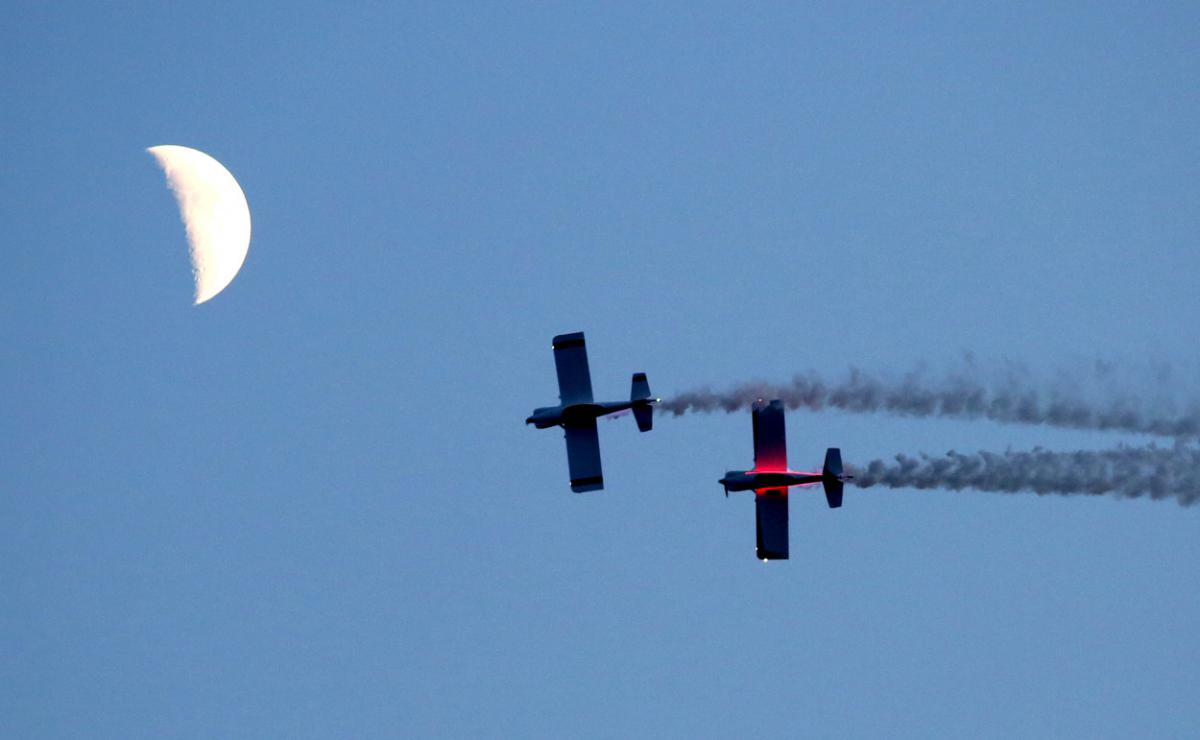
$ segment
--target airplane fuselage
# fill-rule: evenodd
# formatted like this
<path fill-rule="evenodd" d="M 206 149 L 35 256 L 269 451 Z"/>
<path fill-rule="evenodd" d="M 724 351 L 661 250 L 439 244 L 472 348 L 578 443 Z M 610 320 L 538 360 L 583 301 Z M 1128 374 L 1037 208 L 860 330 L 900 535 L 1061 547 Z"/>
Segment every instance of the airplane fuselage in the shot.
<path fill-rule="evenodd" d="M 526 424 L 533 424 L 538 430 L 555 426 L 575 424 L 592 420 L 607 415 L 643 406 L 652 406 L 659 399 L 644 399 L 640 400 L 584 403 L 537 408 L 526 420 Z"/>
<path fill-rule="evenodd" d="M 781 488 L 822 482 L 824 478 L 822 474 L 790 471 L 728 471 L 723 478 L 718 481 L 729 491 L 742 491 L 772 488 Z"/>

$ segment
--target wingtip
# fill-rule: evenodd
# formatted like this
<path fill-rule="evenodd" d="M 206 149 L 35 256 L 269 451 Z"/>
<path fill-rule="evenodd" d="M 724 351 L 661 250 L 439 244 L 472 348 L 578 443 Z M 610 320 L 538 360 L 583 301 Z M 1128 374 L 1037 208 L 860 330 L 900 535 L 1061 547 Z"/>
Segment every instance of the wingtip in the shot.
<path fill-rule="evenodd" d="M 575 479 L 570 481 L 571 490 L 577 493 L 589 492 L 590 491 L 603 490 L 603 476 L 594 476 L 589 478 Z"/>
<path fill-rule="evenodd" d="M 552 349 L 561 349 L 569 347 L 585 345 L 584 332 L 573 332 L 575 333 L 562 334 L 555 336 L 552 341 Z"/>

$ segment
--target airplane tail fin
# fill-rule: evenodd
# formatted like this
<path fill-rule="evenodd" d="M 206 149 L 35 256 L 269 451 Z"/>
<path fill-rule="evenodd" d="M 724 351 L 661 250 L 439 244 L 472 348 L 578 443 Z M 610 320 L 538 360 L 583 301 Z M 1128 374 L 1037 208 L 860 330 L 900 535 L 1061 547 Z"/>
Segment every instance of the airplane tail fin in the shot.
<path fill-rule="evenodd" d="M 646 401 L 650 403 L 636 404 L 632 408 L 638 428 L 642 432 L 651 431 L 653 424 L 653 405 L 657 400 L 651 396 L 646 373 L 633 373 L 632 379 L 630 400 L 635 402 L 640 401 Z"/>
<path fill-rule="evenodd" d="M 843 480 L 849 477 L 844 475 L 842 462 L 839 448 L 828 448 L 822 473 L 822 481 L 829 508 L 838 508 L 842 505 L 844 486 Z"/>

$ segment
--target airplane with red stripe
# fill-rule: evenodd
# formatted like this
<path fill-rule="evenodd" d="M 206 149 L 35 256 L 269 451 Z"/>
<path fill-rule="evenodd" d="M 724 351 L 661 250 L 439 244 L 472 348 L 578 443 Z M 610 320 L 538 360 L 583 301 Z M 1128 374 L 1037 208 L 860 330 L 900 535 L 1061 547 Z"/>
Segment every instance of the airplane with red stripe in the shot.
<path fill-rule="evenodd" d="M 783 402 L 777 399 L 767 403 L 760 399 L 752 406 L 755 465 L 750 471 L 729 471 L 718 482 L 724 486 L 726 496 L 732 491 L 754 491 L 756 503 L 757 557 L 762 560 L 789 559 L 788 491 L 791 487 L 822 483 L 830 509 L 842 506 L 844 481 L 853 477 L 844 474 L 839 448 L 828 448 L 821 473 L 792 471 L 788 467 Z"/>

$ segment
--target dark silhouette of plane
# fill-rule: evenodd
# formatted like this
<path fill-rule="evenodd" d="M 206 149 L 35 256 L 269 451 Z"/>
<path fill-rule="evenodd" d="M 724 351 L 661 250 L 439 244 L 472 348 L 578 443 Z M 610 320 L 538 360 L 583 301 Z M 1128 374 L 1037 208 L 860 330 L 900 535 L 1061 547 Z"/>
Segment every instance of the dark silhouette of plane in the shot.
<path fill-rule="evenodd" d="M 828 448 L 821 473 L 788 470 L 787 459 L 784 407 L 780 400 L 772 400 L 769 404 L 760 399 L 752 407 L 755 466 L 751 471 L 728 471 L 719 482 L 724 486 L 726 497 L 732 491 L 754 490 L 756 497 L 757 558 L 764 560 L 789 559 L 788 518 L 788 491 L 790 487 L 822 483 L 829 507 L 836 508 L 842 506 L 843 482 L 853 477 L 843 474 L 840 448 Z"/>
<path fill-rule="evenodd" d="M 594 402 L 583 332 L 555 336 L 552 342 L 559 386 L 560 406 L 536 408 L 525 421 L 539 429 L 561 425 L 565 435 L 570 475 L 571 490 L 578 493 L 603 489 L 603 479 L 596 421 L 598 417 L 632 409 L 639 431 L 644 432 L 651 430 L 653 421 L 653 406 L 661 400 L 651 396 L 646 373 L 633 373 L 630 401 Z"/>

